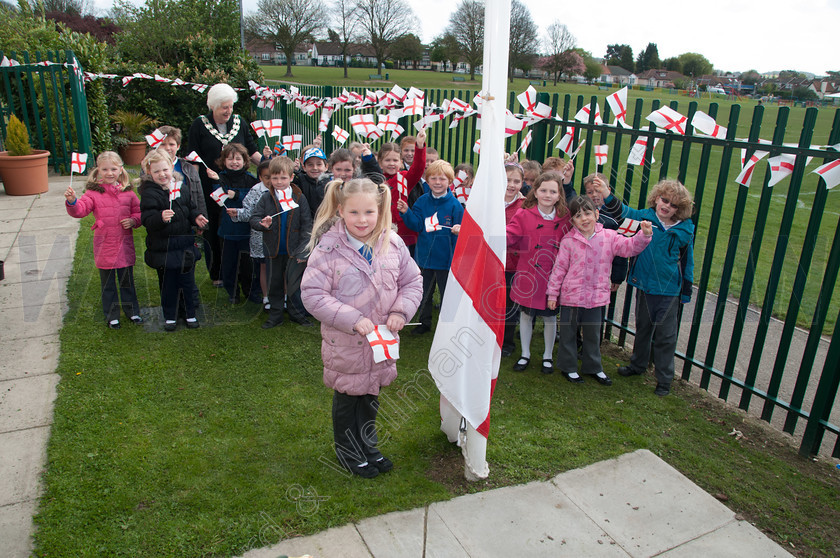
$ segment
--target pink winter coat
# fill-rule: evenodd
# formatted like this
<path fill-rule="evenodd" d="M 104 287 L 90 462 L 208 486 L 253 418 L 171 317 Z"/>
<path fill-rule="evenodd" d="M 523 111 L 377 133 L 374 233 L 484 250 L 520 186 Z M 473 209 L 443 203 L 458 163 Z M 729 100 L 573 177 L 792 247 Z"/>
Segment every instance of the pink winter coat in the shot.
<path fill-rule="evenodd" d="M 321 228 L 322 236 L 310 255 L 301 285 L 301 295 L 304 306 L 321 323 L 324 382 L 327 387 L 349 395 L 378 395 L 380 387 L 388 385 L 397 377 L 396 360 L 374 363 L 372 350 L 366 338 L 352 329 L 363 318 L 368 318 L 376 325 L 384 325 L 390 314 L 398 314 L 408 322 L 416 311 L 422 298 L 422 279 L 419 270 L 403 241 L 394 231 L 390 235 L 390 247 L 384 255 L 379 254 L 381 242 L 376 245 L 372 265 L 348 242 L 343 221 L 335 219 L 324 233 L 325 226 Z"/>
<path fill-rule="evenodd" d="M 559 292 L 561 305 L 585 308 L 595 308 L 608 305 L 610 301 L 610 272 L 614 256 L 629 257 L 636 256 L 644 250 L 650 242 L 651 238 L 640 231 L 632 237 L 626 237 L 597 223 L 593 237 L 588 240 L 575 228 L 562 239 L 558 254 L 552 269 L 547 291 L 549 299 L 556 299 Z"/>
<path fill-rule="evenodd" d="M 562 238 L 571 227 L 568 215 L 557 217 L 550 221 L 544 219 L 540 214 L 537 205 L 529 208 L 520 208 L 507 225 L 507 243 L 508 249 L 516 252 L 516 272 L 512 281 L 510 297 L 512 301 L 528 308 L 542 310 L 546 309 L 546 292 L 549 276 Z"/>
<path fill-rule="evenodd" d="M 82 218 L 93 212 L 96 220 L 91 228 L 94 232 L 93 244 L 95 265 L 99 269 L 118 269 L 133 266 L 136 261 L 133 230 L 141 225 L 141 215 L 138 197 L 130 186 L 124 190 L 113 184 L 99 184 L 97 185 L 88 185 L 83 196 L 77 199 L 75 204 L 64 203 L 68 214 L 73 217 Z M 127 218 L 133 219 L 133 227 L 125 230 L 119 222 Z"/>

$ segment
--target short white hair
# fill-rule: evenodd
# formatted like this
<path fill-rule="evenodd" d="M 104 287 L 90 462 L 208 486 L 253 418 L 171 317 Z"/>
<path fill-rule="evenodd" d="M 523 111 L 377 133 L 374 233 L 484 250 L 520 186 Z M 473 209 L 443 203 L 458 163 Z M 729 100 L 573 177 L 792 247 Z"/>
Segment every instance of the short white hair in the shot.
<path fill-rule="evenodd" d="M 219 107 L 222 104 L 229 101 L 236 103 L 238 99 L 238 95 L 234 89 L 229 85 L 225 83 L 218 83 L 209 88 L 207 96 L 207 106 L 212 111 Z"/>

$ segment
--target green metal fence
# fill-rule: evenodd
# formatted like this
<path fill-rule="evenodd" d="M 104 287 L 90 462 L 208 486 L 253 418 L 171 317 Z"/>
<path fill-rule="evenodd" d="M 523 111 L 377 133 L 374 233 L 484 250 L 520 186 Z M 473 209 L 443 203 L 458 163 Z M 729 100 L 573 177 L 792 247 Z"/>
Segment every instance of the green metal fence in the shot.
<path fill-rule="evenodd" d="M 840 371 L 840 294 L 834 291 L 840 264 L 840 202 L 807 167 L 810 156 L 823 163 L 838 158 L 837 149 L 815 149 L 816 145 L 836 146 L 840 141 L 840 110 L 753 106 L 751 114 L 744 118 L 741 105 L 708 104 L 704 111 L 729 129 L 725 139 L 695 136 L 690 125 L 685 136 L 657 130 L 643 118 L 662 104 L 633 98 L 631 91 L 627 117 L 630 129 L 572 121 L 583 104 L 600 105 L 604 122 L 612 120 L 603 96 L 589 98 L 540 94 L 538 100 L 551 106 L 558 119 L 545 120 L 529 128 L 534 132 L 527 157 L 540 161 L 557 153 L 554 140 L 573 125 L 576 145 L 584 139 L 587 145 L 575 161 L 575 184 L 580 192 L 584 175 L 597 170 L 607 175 L 617 195 L 630 205 L 642 207 L 653 182 L 675 176 L 693 192 L 695 204 L 695 292 L 692 305 L 684 308 L 679 356 L 682 361 L 682 377 L 751 413 L 801 437 L 800 454 L 817 454 L 826 435 L 834 439 L 832 455 L 840 458 L 840 410 L 836 404 Z M 450 163 L 478 162 L 472 147 L 479 136 L 474 117 L 449 130 L 449 119 L 436 123 L 428 132 L 428 144 Z M 742 149 L 748 159 L 756 150 L 769 152 L 768 158 L 784 153 L 797 155 L 792 176 L 769 188 L 770 171 L 766 164 L 757 166 L 749 189 L 733 182 L 740 171 Z M 303 133 L 305 145 L 316 136 L 320 110 L 309 116 L 281 102 L 273 111 L 261 111 L 261 118 L 284 118 L 284 134 Z M 633 335 L 633 288 L 626 285 L 622 302 L 608 309 L 608 324 L 618 331 L 618 343 L 624 346 L 627 334 Z M 649 140 L 643 166 L 626 164 L 628 152 L 639 136 L 661 139 L 656 149 Z M 471 102 L 474 90 L 425 90 L 427 105 L 456 97 Z M 314 97 L 333 97 L 342 92 L 338 87 L 302 86 L 299 93 Z M 608 164 L 596 168 L 591 145 L 609 145 Z M 683 103 L 672 102 L 668 105 L 691 119 L 698 108 L 697 100 Z M 330 122 L 351 131 L 347 118 L 358 111 L 338 110 Z M 506 140 L 507 152 L 517 149 L 525 132 Z M 522 110 L 511 91 L 507 105 L 514 114 Z M 400 121 L 407 133 L 414 133 L 411 124 L 420 117 L 408 117 Z M 323 135 L 327 152 L 334 148 L 331 135 Z M 772 144 L 759 143 L 759 137 L 772 135 Z M 363 88 L 346 88 L 363 94 Z"/>
<path fill-rule="evenodd" d="M 35 52 L 33 57 L 27 52 L 0 52 L 0 59 L 5 56 L 20 63 L 16 66 L 0 67 L 0 136 L 5 137 L 7 119 L 12 114 L 17 115 L 27 127 L 34 148 L 51 151 L 50 162 L 56 171 L 69 172 L 69 164 L 72 151 L 91 154 L 91 136 L 86 97 L 84 91 L 83 70 L 71 50 L 61 52 Z"/>

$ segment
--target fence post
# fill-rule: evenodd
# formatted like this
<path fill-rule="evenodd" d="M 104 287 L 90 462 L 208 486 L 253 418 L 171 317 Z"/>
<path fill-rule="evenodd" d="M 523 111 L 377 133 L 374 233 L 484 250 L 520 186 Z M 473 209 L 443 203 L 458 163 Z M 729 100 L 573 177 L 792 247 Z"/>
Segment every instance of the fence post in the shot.
<path fill-rule="evenodd" d="M 90 126 L 90 121 L 83 81 L 83 69 L 71 50 L 65 51 L 66 59 L 71 65 L 71 69 L 68 73 L 77 134 L 78 150 L 81 153 L 92 153 L 92 142 Z"/>
<path fill-rule="evenodd" d="M 334 139 L 331 133 L 327 132 L 324 132 L 325 136 L 322 136 L 322 144 L 325 153 L 332 153 L 334 146 Z M 328 85 L 323 87 L 322 92 L 322 98 L 333 98 L 333 87 Z M 317 134 L 322 132 L 316 132 Z"/>
<path fill-rule="evenodd" d="M 806 426 L 799 452 L 802 456 L 815 455 L 819 450 L 824 432 L 820 421 L 828 420 L 840 383 L 840 368 L 837 364 L 840 360 L 840 330 L 836 327 L 827 353 L 823 370 Z M 839 453 L 835 450 L 833 456 L 837 457 Z M 840 323 L 840 314 L 839 316 L 836 323 Z"/>
<path fill-rule="evenodd" d="M 529 159 L 536 159 L 542 164 L 544 161 L 544 155 L 546 152 L 546 141 L 547 137 L 548 121 L 544 120 L 537 126 L 533 126 L 532 140 L 528 150 L 528 155 Z M 537 103 L 543 103 L 548 105 L 550 101 L 550 96 L 546 93 L 538 93 L 536 99 Z"/>

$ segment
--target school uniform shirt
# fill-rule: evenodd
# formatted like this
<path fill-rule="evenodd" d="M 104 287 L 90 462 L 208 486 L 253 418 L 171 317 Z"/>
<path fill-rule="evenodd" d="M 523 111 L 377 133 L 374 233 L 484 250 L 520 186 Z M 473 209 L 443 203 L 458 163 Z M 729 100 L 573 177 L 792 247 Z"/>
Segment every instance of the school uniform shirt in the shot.
<path fill-rule="evenodd" d="M 425 220 L 436 213 L 439 223 L 444 227 L 451 227 L 461 223 L 464 212 L 463 208 L 451 191 L 447 189 L 440 197 L 436 197 L 431 193 L 422 195 L 408 211 L 402 215 L 406 226 L 419 233 L 418 239 L 415 249 L 415 260 L 421 269 L 448 270 L 451 265 L 457 238 L 450 228 L 444 228 L 431 232 L 426 232 L 425 225 Z"/>

